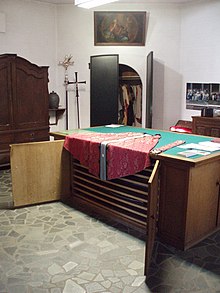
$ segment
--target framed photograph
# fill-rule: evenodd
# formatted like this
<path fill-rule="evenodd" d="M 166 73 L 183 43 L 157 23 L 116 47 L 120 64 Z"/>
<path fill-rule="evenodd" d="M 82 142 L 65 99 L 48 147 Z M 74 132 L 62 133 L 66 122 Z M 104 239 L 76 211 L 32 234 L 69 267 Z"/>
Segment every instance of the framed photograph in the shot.
<path fill-rule="evenodd" d="M 186 83 L 186 109 L 201 110 L 199 109 L 207 108 L 211 108 L 215 109 L 216 108 L 220 109 L 220 84 L 214 83 Z"/>
<path fill-rule="evenodd" d="M 119 12 L 111 11 L 106 12 L 102 11 L 94 12 L 94 42 L 95 46 L 145 46 L 146 26 L 146 12 L 129 12 L 117 11 Z"/>

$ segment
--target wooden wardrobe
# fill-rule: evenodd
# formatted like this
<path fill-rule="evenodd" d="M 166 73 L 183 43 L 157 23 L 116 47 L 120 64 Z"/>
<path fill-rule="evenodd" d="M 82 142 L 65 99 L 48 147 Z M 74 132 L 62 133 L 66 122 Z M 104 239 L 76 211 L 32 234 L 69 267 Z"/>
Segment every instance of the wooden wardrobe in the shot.
<path fill-rule="evenodd" d="M 132 124 L 135 126 L 141 127 L 142 126 L 152 128 L 152 108 L 153 86 L 153 52 L 150 52 L 147 57 L 146 62 L 147 77 L 146 84 L 146 95 L 142 92 L 142 82 L 140 77 L 134 69 L 127 65 L 123 64 L 119 64 L 119 54 L 90 56 L 90 126 L 97 126 L 109 124 L 125 124 L 120 122 L 119 116 L 120 102 L 120 90 L 123 85 L 133 87 L 140 84 L 141 90 L 141 97 L 146 96 L 145 121 L 142 120 L 139 125 Z M 129 123 L 124 125 L 130 125 Z"/>
<path fill-rule="evenodd" d="M 4 54 L 0 56 L 0 167 L 10 164 L 10 145 L 16 143 L 43 141 L 49 140 L 49 117 L 48 110 L 49 106 L 48 99 L 48 67 L 46 66 L 40 67 L 15 54 Z"/>

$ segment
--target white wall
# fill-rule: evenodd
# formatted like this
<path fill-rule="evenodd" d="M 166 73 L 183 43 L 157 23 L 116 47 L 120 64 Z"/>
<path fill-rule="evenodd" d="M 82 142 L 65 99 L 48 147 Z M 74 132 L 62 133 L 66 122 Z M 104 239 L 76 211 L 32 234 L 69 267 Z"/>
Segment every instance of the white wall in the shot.
<path fill-rule="evenodd" d="M 182 10 L 181 40 L 181 53 L 180 58 L 181 62 L 182 84 L 181 107 L 182 107 L 181 116 L 190 120 L 192 115 L 200 115 L 200 111 L 186 110 L 185 101 L 186 88 L 185 87 L 187 82 L 210 83 L 220 83 L 220 0 L 216 0 L 214 1 L 203 1 L 198 5 L 193 5 L 193 4 L 185 6 Z"/>
<path fill-rule="evenodd" d="M 119 54 L 120 62 L 131 66 L 140 74 L 143 84 L 143 93 L 145 99 L 146 85 L 146 56 L 150 51 L 154 51 L 154 90 L 153 113 L 153 128 L 167 129 L 179 119 L 191 119 L 192 111 L 185 109 L 185 85 L 186 81 L 219 82 L 220 57 L 218 59 L 220 48 L 220 19 L 218 14 L 220 7 L 220 1 L 196 1 L 197 4 L 189 4 L 181 6 L 173 4 L 168 5 L 160 4 L 136 4 L 125 4 L 115 3 L 103 6 L 94 10 L 135 11 L 147 11 L 149 15 L 149 25 L 147 33 L 146 43 L 145 47 L 94 46 L 94 29 L 93 10 L 86 10 L 74 7 L 74 5 L 61 5 L 47 4 L 32 0 L 0 0 L 0 12 L 5 15 L 6 23 L 6 32 L 0 32 L 0 53 L 15 53 L 39 65 L 49 65 L 49 91 L 55 90 L 59 95 L 61 100 L 60 104 L 65 107 L 64 68 L 57 63 L 63 60 L 65 55 L 73 54 L 74 65 L 69 68 L 69 79 L 74 81 L 74 72 L 78 72 L 79 80 L 86 80 L 86 85 L 80 85 L 80 105 L 81 127 L 89 126 L 90 75 L 88 67 L 91 55 L 104 54 Z M 73 86 L 69 86 L 70 116 L 69 124 L 71 129 L 77 127 L 76 110 L 76 100 Z M 52 126 L 51 130 L 61 130 L 65 128 L 65 114 L 56 126 Z"/>
<path fill-rule="evenodd" d="M 0 33 L 0 54 L 8 53 L 12 53 L 27 59 L 31 62 L 41 66 L 49 66 L 49 81 L 50 79 L 49 90 L 50 90 L 56 86 L 56 75 L 57 65 L 56 52 L 57 48 L 56 31 L 56 5 L 41 3 L 37 1 L 25 0 L 0 0 L 0 12 L 5 15 L 5 32 Z"/>
<path fill-rule="evenodd" d="M 131 4 L 125 4 L 116 3 L 95 9 L 104 11 L 108 10 L 119 11 L 147 11 L 149 14 L 149 26 L 147 31 L 146 46 L 94 46 L 94 27 L 93 10 L 87 10 L 69 5 L 58 6 L 58 56 L 59 60 L 63 59 L 65 55 L 72 54 L 75 62 L 73 67 L 69 67 L 69 78 L 73 79 L 74 75 L 74 71 L 78 71 L 80 80 L 86 80 L 87 84 L 82 86 L 80 92 L 80 99 L 81 127 L 88 127 L 90 119 L 89 113 L 90 95 L 90 75 L 88 67 L 91 55 L 108 54 L 119 54 L 120 63 L 129 65 L 135 69 L 141 77 L 143 84 L 143 94 L 144 102 L 143 109 L 145 108 L 146 78 L 146 56 L 151 50 L 154 52 L 155 64 L 155 72 L 154 76 L 155 82 L 154 90 L 153 117 L 153 126 L 156 128 L 167 128 L 178 119 L 182 108 L 176 109 L 176 102 L 174 107 L 174 102 L 180 95 L 179 61 L 180 13 L 179 7 L 175 5 L 167 5 Z M 76 100 L 74 91 L 69 93 L 70 107 L 70 128 L 76 127 Z M 58 74 L 58 80 L 60 80 L 59 92 L 63 96 L 65 95 L 62 83 L 64 76 L 64 69 L 60 68 Z M 145 111 L 143 111 L 143 116 L 145 121 Z M 162 82 L 159 78 L 163 78 Z"/>

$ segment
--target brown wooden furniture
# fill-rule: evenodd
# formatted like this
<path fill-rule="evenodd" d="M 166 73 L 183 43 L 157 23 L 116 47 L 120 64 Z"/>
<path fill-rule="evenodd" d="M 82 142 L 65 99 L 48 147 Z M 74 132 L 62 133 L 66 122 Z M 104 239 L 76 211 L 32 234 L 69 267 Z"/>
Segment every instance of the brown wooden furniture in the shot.
<path fill-rule="evenodd" d="M 48 93 L 48 66 L 40 67 L 14 54 L 4 54 L 0 56 L 0 166 L 6 165 L 10 163 L 9 149 L 9 145 L 15 143 L 49 140 L 49 134 Z"/>
<path fill-rule="evenodd" d="M 215 231 L 220 228 L 220 152 L 194 159 L 192 158 L 186 158 L 175 155 L 169 155 L 162 153 L 158 155 L 152 155 L 153 158 L 160 161 L 160 167 L 159 171 L 160 175 L 160 200 L 158 234 L 162 241 L 171 245 L 179 249 L 184 250 L 191 247 Z M 72 180 L 72 200 L 75 204 L 88 205 L 92 211 L 98 212 L 104 215 L 110 216 L 109 211 L 106 211 L 105 206 L 99 201 L 99 207 L 89 194 L 85 195 L 88 184 L 91 176 L 87 176 L 86 180 L 80 177 L 85 177 L 84 172 L 84 168 L 73 163 L 72 169 L 73 171 Z M 139 228 L 139 230 L 145 231 L 146 224 L 142 217 L 142 222 L 137 223 L 135 219 L 129 220 L 126 219 L 127 225 L 133 225 L 133 228 Z M 91 193 L 98 188 L 102 188 L 102 181 L 96 178 L 93 178 L 94 185 Z M 63 139 L 66 133 L 55 132 L 50 134 L 56 139 Z M 81 182 L 82 188 L 76 185 L 79 179 Z M 148 193 L 146 193 L 144 198 L 149 199 Z M 138 180 L 138 177 L 133 177 L 134 182 Z M 174 134 L 178 137 L 182 138 L 181 134 Z M 145 176 L 144 179 L 147 182 L 149 178 Z M 82 168 L 81 173 L 77 169 Z M 138 201 L 138 192 L 136 199 Z M 147 205 L 144 210 L 147 211 Z M 122 184 L 127 184 L 126 181 Z M 190 137 L 192 135 L 186 134 Z"/>
<path fill-rule="evenodd" d="M 13 145 L 11 149 L 12 169 L 12 178 L 14 206 L 18 206 L 55 200 L 61 200 L 78 208 L 85 208 L 89 213 L 106 217 L 111 220 L 120 222 L 139 231 L 148 236 L 145 257 L 145 276 L 147 274 L 155 236 L 157 230 L 156 226 L 158 217 L 158 194 L 159 196 L 159 208 L 158 235 L 161 241 L 183 250 L 191 247 L 220 228 L 220 152 L 194 159 L 179 157 L 181 156 L 162 153 L 158 155 L 152 155 L 156 162 L 153 168 L 146 170 L 135 175 L 109 181 L 103 181 L 89 173 L 87 169 L 72 158 L 68 152 L 63 149 L 63 140 Z M 62 139 L 68 134 L 67 133 L 50 133 L 57 139 Z M 188 134 L 184 137 L 189 137 L 199 139 L 194 135 Z M 182 138 L 182 134 L 171 134 L 178 138 Z"/>
<path fill-rule="evenodd" d="M 197 159 L 178 158 L 180 157 L 162 154 L 157 157 L 160 161 L 160 201 L 159 224 L 159 235 L 161 240 L 179 249 L 184 250 L 191 247 L 215 231 L 220 228 L 220 152 Z"/>
<path fill-rule="evenodd" d="M 205 135 L 207 136 L 220 137 L 220 117 L 207 117 L 197 116 L 193 116 L 192 119 L 192 130 L 194 134 Z"/>
<path fill-rule="evenodd" d="M 160 162 L 160 187 L 160 201 L 158 228 L 158 234 L 162 242 L 169 244 L 181 250 L 185 250 L 191 247 L 215 231 L 220 228 L 220 154 L 209 157 L 205 157 L 195 160 L 174 158 L 173 156 L 157 155 L 156 157 Z M 75 206 L 85 206 L 93 213 L 108 217 L 123 223 L 143 233 L 148 229 L 148 222 L 147 215 L 149 206 L 149 200 L 152 196 L 149 192 L 149 182 L 153 169 L 146 170 L 135 175 L 110 181 L 104 182 L 88 173 L 88 170 L 73 160 L 72 171 L 72 193 L 69 198 L 69 203 Z"/>

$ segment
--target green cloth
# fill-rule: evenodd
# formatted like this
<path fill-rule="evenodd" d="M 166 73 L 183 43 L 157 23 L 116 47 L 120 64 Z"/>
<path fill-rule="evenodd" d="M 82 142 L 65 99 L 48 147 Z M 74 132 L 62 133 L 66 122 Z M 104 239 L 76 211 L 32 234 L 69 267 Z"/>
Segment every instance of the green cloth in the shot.
<path fill-rule="evenodd" d="M 98 126 L 100 127 L 95 127 L 80 129 L 64 131 L 60 132 L 60 133 L 68 135 L 70 135 L 74 133 L 86 133 L 90 132 L 109 133 L 118 133 L 127 132 L 144 133 L 152 135 L 158 134 L 162 135 L 161 136 L 158 143 L 155 148 L 159 148 L 160 147 L 168 144 L 173 143 L 178 140 L 184 140 L 186 144 L 191 143 L 196 143 L 204 141 L 211 141 L 212 138 L 203 136 L 187 134 L 178 133 L 169 131 L 165 131 L 153 129 L 145 128 L 140 128 L 129 126 L 114 127 Z M 186 150 L 177 146 L 167 150 L 162 153 L 173 155 L 177 155 L 177 153 Z M 197 155 L 190 158 L 194 158 L 193 159 L 201 157 L 201 155 Z"/>

